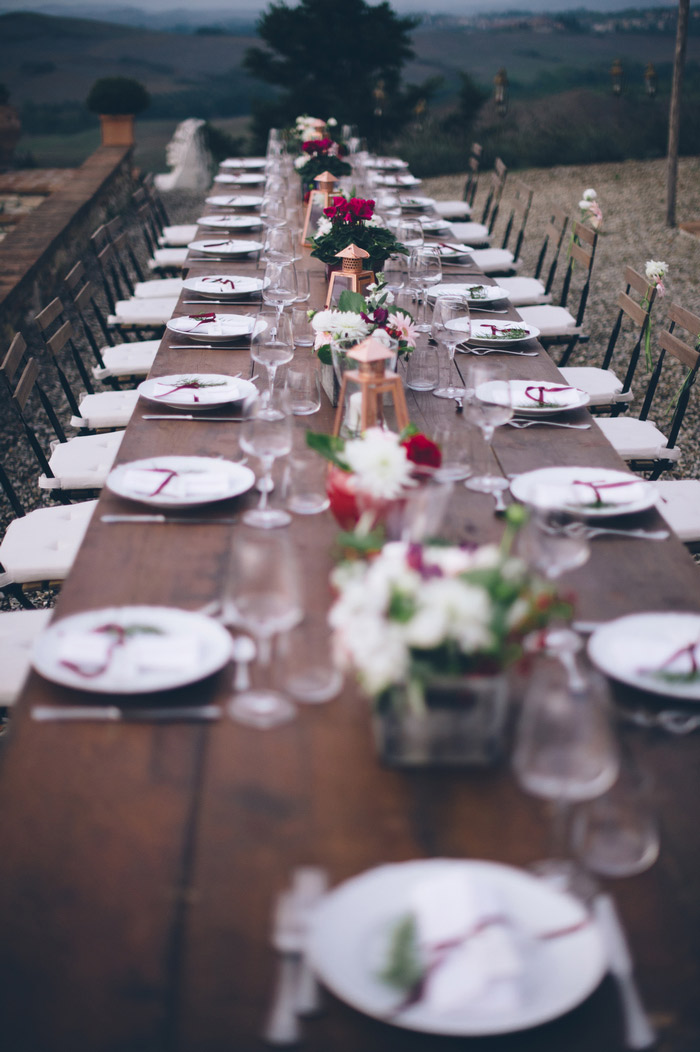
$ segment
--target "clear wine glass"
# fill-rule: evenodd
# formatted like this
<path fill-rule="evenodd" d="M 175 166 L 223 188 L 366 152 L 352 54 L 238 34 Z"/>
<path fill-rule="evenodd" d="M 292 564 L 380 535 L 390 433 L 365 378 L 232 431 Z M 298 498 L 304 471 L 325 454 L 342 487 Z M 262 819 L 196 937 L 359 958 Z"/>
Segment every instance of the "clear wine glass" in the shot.
<path fill-rule="evenodd" d="M 291 230 L 286 226 L 271 227 L 267 230 L 262 253 L 262 259 L 269 263 L 293 263 L 295 256 L 295 252 Z"/>
<path fill-rule="evenodd" d="M 576 511 L 557 505 L 555 494 L 546 487 L 537 487 L 532 494 L 532 501 L 528 505 L 528 519 L 518 534 L 516 543 L 518 552 L 530 567 L 551 580 L 557 579 L 565 573 L 584 565 L 590 557 L 590 546 L 585 530 L 585 523 Z"/>
<path fill-rule="evenodd" d="M 422 225 L 418 220 L 414 219 L 402 218 L 398 223 L 396 229 L 396 240 L 410 250 L 424 246 L 424 233 Z"/>
<path fill-rule="evenodd" d="M 493 363 L 477 359 L 469 361 L 467 367 L 466 386 L 465 413 L 470 421 L 477 425 L 481 432 L 488 451 L 490 449 L 496 428 L 506 424 L 513 417 L 513 409 L 511 391 L 506 371 L 502 363 Z M 468 488 L 480 492 L 495 494 L 507 487 L 508 483 L 500 474 L 495 474 L 487 470 L 473 475 L 464 483 Z"/>
<path fill-rule="evenodd" d="M 272 470 L 275 460 L 288 454 L 292 448 L 293 434 L 292 416 L 285 412 L 282 397 L 277 396 L 275 416 L 269 415 L 257 402 L 250 404 L 248 414 L 241 425 L 240 438 L 240 446 L 244 452 L 258 458 L 262 469 L 262 476 L 259 486 L 261 495 L 257 507 L 247 510 L 242 517 L 243 522 L 256 528 L 269 529 L 288 525 L 291 521 L 290 513 L 280 508 L 271 508 L 268 504 L 268 494 L 273 489 Z"/>
<path fill-rule="evenodd" d="M 520 786 L 530 794 L 551 801 L 554 813 L 552 828 L 551 857 L 534 865 L 533 871 L 565 890 L 576 886 L 577 868 L 568 855 L 568 821 L 571 804 L 592 800 L 606 793 L 618 777 L 619 759 L 608 716 L 608 687 L 600 674 L 580 675 L 574 681 L 563 663 L 544 654 L 536 662 L 526 690 L 515 742 L 513 757 L 514 770 Z"/>
<path fill-rule="evenodd" d="M 271 312 L 259 312 L 251 340 L 251 358 L 266 368 L 268 376 L 268 389 L 263 400 L 262 413 L 269 416 L 277 414 L 280 410 L 273 405 L 275 392 L 275 380 L 278 367 L 291 361 L 294 355 L 294 340 L 291 320 L 288 316 L 275 314 Z"/>
<path fill-rule="evenodd" d="M 225 619 L 251 633 L 257 640 L 258 665 L 269 680 L 272 642 L 275 637 L 292 629 L 303 618 L 303 607 L 298 566 L 293 548 L 287 538 L 263 534 L 250 535 L 238 532 L 231 547 L 228 570 L 224 584 L 223 608 Z M 238 722 L 261 729 L 267 729 L 292 719 L 297 712 L 293 703 L 282 694 L 268 686 L 258 686 L 239 692 L 228 705 L 229 715 Z"/>
<path fill-rule="evenodd" d="M 465 339 L 464 329 L 458 329 L 450 324 L 460 320 L 460 325 L 469 323 L 469 315 L 468 310 L 464 305 L 464 301 L 456 297 L 438 296 L 434 305 L 431 332 L 433 339 L 446 348 L 449 356 L 449 373 L 447 385 L 434 390 L 433 394 L 438 397 L 452 399 L 465 396 L 466 392 L 463 385 L 455 386 L 453 381 L 454 375 L 454 359 L 457 345 Z"/>
<path fill-rule="evenodd" d="M 278 319 L 284 308 L 297 301 L 298 293 L 298 287 L 297 274 L 293 262 L 268 262 L 264 274 L 262 296 L 263 300 L 267 305 L 277 307 Z"/>
<path fill-rule="evenodd" d="M 430 332 L 430 324 L 427 311 L 427 290 L 442 281 L 442 266 L 440 253 L 436 247 L 428 246 L 422 246 L 411 250 L 408 263 L 408 270 L 409 284 L 421 291 L 421 317 L 415 328 L 420 332 Z"/>

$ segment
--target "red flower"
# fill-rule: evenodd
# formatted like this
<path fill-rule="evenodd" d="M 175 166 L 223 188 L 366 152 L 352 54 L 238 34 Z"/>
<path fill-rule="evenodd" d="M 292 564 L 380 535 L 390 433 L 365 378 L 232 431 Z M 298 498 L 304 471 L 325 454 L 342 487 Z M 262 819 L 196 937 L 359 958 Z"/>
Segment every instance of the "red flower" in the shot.
<path fill-rule="evenodd" d="M 317 154 L 322 155 L 328 153 L 331 147 L 334 145 L 332 140 L 328 138 L 317 140 L 308 140 L 302 144 L 302 151 L 309 154 Z"/>
<path fill-rule="evenodd" d="M 442 458 L 440 448 L 423 434 L 419 433 L 411 436 L 401 443 L 406 450 L 408 460 L 416 464 L 432 468 L 439 468 L 441 464 Z"/>

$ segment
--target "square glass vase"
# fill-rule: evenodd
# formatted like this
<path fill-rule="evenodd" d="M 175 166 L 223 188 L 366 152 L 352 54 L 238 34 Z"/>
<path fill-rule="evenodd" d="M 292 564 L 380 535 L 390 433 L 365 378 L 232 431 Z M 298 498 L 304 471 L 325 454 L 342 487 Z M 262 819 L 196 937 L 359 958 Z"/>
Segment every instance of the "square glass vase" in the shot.
<path fill-rule="evenodd" d="M 375 706 L 372 718 L 375 741 L 380 760 L 388 767 L 486 767 L 497 763 L 503 754 L 509 703 L 509 680 L 506 672 L 493 675 L 434 678 L 425 688 L 425 703 L 420 711 L 410 704 L 407 686 L 395 687 L 380 706 Z"/>

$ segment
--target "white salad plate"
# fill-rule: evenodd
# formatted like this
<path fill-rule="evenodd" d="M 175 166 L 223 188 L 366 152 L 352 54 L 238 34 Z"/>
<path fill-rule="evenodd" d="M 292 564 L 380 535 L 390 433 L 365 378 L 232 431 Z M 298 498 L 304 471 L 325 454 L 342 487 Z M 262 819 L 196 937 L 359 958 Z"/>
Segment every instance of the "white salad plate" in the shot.
<path fill-rule="evenodd" d="M 228 158 L 221 162 L 220 167 L 227 169 L 264 169 L 266 164 L 266 157 L 245 157 L 243 158 Z"/>
<path fill-rule="evenodd" d="M 318 976 L 336 996 L 361 1012 L 399 1027 L 429 1033 L 459 1036 L 484 1036 L 520 1031 L 556 1019 L 582 1002 L 598 985 L 607 969 L 601 935 L 580 902 L 524 871 L 497 863 L 473 860 L 427 859 L 381 866 L 344 882 L 322 900 L 312 917 L 308 948 L 310 960 Z M 476 884 L 497 897 L 518 947 L 523 969 L 518 979 L 520 996 L 510 1005 L 480 1002 L 478 997 L 462 1008 L 441 1012 L 421 1001 L 403 1008 L 404 995 L 380 979 L 392 931 L 410 910 L 411 895 L 417 884 L 442 875 L 457 866 Z"/>
<path fill-rule="evenodd" d="M 221 194 L 211 196 L 206 198 L 206 204 L 222 208 L 256 209 L 261 206 L 263 198 L 257 195 L 237 195 L 239 194 L 227 195 Z"/>
<path fill-rule="evenodd" d="M 188 244 L 188 249 L 216 256 L 243 256 L 258 252 L 263 249 L 263 244 L 255 240 L 243 240 L 225 239 L 209 240 L 197 240 Z"/>
<path fill-rule="evenodd" d="M 595 630 L 588 641 L 588 653 L 594 664 L 608 676 L 638 689 L 687 701 L 700 701 L 700 672 L 694 672 L 700 665 L 700 614 L 679 612 L 649 612 L 625 616 L 607 623 Z"/>
<path fill-rule="evenodd" d="M 236 186 L 245 186 L 262 185 L 265 181 L 265 174 L 262 172 L 235 174 L 224 172 L 216 175 L 214 178 L 214 183 Z"/>
<path fill-rule="evenodd" d="M 431 198 L 418 196 L 405 197 L 400 199 L 400 204 L 403 211 L 424 211 L 432 208 L 435 204 L 435 200 Z"/>
<path fill-rule="evenodd" d="M 36 640 L 32 662 L 37 671 L 48 680 L 75 689 L 108 694 L 137 694 L 174 689 L 203 679 L 219 670 L 229 661 L 231 653 L 231 636 L 221 624 L 202 615 L 174 608 L 142 605 L 108 608 L 71 615 L 51 624 Z"/>
<path fill-rule="evenodd" d="M 380 171 L 388 171 L 404 169 L 408 167 L 408 162 L 399 158 L 373 156 L 366 159 L 366 166 Z"/>
<path fill-rule="evenodd" d="M 509 294 L 507 290 L 497 285 L 457 283 L 449 283 L 443 282 L 428 290 L 428 297 L 447 296 L 459 298 L 475 305 L 500 301 L 508 298 Z"/>
<path fill-rule="evenodd" d="M 603 468 L 562 466 L 541 468 L 518 475 L 511 481 L 510 489 L 516 500 L 534 506 L 559 507 L 565 510 L 574 510 L 585 518 L 601 518 L 638 513 L 654 506 L 658 499 L 658 491 L 653 483 L 627 472 Z"/>
<path fill-rule="evenodd" d="M 148 379 L 140 384 L 137 389 L 141 396 L 156 404 L 179 408 L 185 406 L 193 410 L 205 410 L 209 408 L 242 401 L 257 396 L 257 390 L 251 381 L 222 374 L 181 373 Z"/>
<path fill-rule="evenodd" d="M 230 499 L 246 492 L 255 484 L 255 473 L 245 465 L 215 458 L 177 455 L 165 455 L 120 464 L 108 474 L 106 484 L 110 491 L 121 497 L 158 508 L 183 509 Z"/>
<path fill-rule="evenodd" d="M 263 278 L 240 275 L 231 275 L 219 274 L 188 278 L 182 283 L 185 290 L 202 296 L 220 299 L 245 297 L 260 292 L 263 287 Z"/>
<path fill-rule="evenodd" d="M 199 315 L 184 315 L 169 319 L 166 325 L 168 330 L 182 336 L 187 336 L 196 341 L 209 342 L 225 342 L 242 338 L 252 333 L 254 328 L 256 319 L 250 316 L 233 314 L 224 314 L 212 312 Z"/>
<path fill-rule="evenodd" d="M 467 318 L 457 318 L 447 324 L 450 329 L 469 334 L 469 342 L 506 346 L 527 341 L 538 337 L 541 331 L 537 328 L 520 321 L 484 321 L 474 322 Z"/>
<path fill-rule="evenodd" d="M 508 385 L 510 403 L 518 416 L 547 416 L 565 412 L 586 406 L 590 400 L 590 395 L 580 389 L 551 381 L 527 380 L 509 380 Z"/>
<path fill-rule="evenodd" d="M 250 230 L 262 227 L 263 223 L 261 217 L 254 215 L 210 215 L 199 217 L 196 221 L 196 225 L 208 228 L 230 230 Z"/>

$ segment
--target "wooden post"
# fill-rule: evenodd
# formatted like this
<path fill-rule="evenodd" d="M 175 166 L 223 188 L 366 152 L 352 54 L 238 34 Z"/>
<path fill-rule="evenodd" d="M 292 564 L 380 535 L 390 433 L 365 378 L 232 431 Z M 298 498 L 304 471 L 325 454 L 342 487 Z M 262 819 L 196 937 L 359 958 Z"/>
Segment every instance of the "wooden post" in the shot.
<path fill-rule="evenodd" d="M 671 100 L 669 116 L 668 152 L 667 157 L 667 201 L 666 222 L 668 227 L 676 227 L 676 198 L 681 100 L 683 73 L 686 49 L 689 8 L 689 0 L 679 0 L 679 6 Z"/>

